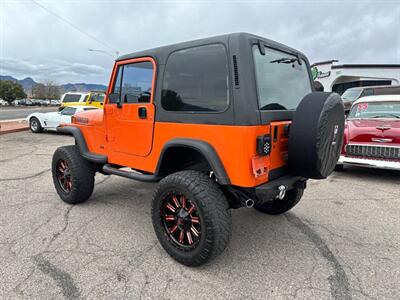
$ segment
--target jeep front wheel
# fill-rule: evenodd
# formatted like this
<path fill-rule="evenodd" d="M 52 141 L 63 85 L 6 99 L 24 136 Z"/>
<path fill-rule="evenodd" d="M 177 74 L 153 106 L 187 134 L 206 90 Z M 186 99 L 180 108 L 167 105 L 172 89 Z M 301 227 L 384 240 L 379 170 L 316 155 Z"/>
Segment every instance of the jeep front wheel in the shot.
<path fill-rule="evenodd" d="M 189 266 L 198 266 L 203 265 L 217 256 L 226 248 L 231 234 L 231 216 L 227 200 L 217 183 L 201 172 L 188 170 L 172 174 L 161 180 L 153 196 L 152 209 L 152 219 L 155 232 L 160 243 L 169 255 L 182 264 Z"/>
<path fill-rule="evenodd" d="M 63 201 L 70 204 L 77 204 L 86 201 L 92 194 L 94 187 L 94 171 L 90 163 L 81 156 L 78 148 L 75 144 L 71 146 L 66 146 L 60 147 L 54 152 L 52 163 L 52 173 L 54 185 L 58 194 Z"/>
<path fill-rule="evenodd" d="M 289 190 L 283 198 L 284 199 L 275 198 L 259 204 L 254 205 L 255 209 L 261 212 L 272 215 L 276 215 L 284 213 L 288 211 L 294 207 L 300 200 L 303 194 L 304 190 L 303 188 L 294 188 L 291 190 Z"/>

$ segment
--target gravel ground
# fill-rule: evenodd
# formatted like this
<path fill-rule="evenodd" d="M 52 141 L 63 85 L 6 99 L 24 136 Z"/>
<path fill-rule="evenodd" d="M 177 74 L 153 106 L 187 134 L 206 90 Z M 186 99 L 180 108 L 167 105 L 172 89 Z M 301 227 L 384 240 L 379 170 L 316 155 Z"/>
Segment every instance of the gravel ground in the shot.
<path fill-rule="evenodd" d="M 153 185 L 110 176 L 96 175 L 96 187 L 91 199 L 84 204 L 73 206 L 61 202 L 54 189 L 50 171 L 51 155 L 58 146 L 74 143 L 71 137 L 49 133 L 39 134 L 22 132 L 0 136 L 0 298 L 81 299 L 197 299 L 201 298 L 264 299 L 400 299 L 400 176 L 385 171 L 351 168 L 344 172 L 334 174 L 324 181 L 310 181 L 302 201 L 289 213 L 279 216 L 266 216 L 252 209 L 233 210 L 233 235 L 227 250 L 209 265 L 192 269 L 175 263 L 159 246 L 152 228 L 149 211 Z"/>

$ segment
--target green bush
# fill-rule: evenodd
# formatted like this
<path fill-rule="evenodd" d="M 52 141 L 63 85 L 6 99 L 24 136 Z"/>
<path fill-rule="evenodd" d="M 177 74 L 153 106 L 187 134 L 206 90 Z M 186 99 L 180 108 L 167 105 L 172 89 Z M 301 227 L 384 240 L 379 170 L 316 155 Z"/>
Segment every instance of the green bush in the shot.
<path fill-rule="evenodd" d="M 22 86 L 18 83 L 13 81 L 4 80 L 6 81 L 1 80 L 3 81 L 0 81 L 0 98 L 1 98 L 11 104 L 11 102 L 17 99 L 25 98 L 26 96 Z"/>

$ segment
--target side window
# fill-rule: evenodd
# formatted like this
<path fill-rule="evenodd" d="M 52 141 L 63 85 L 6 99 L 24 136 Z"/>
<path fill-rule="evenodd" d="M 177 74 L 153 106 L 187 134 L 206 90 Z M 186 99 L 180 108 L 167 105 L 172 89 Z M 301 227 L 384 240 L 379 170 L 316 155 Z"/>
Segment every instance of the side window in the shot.
<path fill-rule="evenodd" d="M 113 89 L 113 93 L 119 94 L 118 99 L 123 103 L 145 103 L 150 102 L 152 90 L 153 68 L 153 63 L 145 61 L 147 62 L 141 62 L 123 65 L 119 67 L 117 71 L 117 75 Z M 115 103 L 117 100 L 111 101 L 111 98 L 109 103 Z"/>
<path fill-rule="evenodd" d="M 219 44 L 215 44 L 185 49 L 172 53 L 168 59 L 165 69 L 162 92 L 162 97 L 161 101 L 164 109 L 170 111 L 211 112 L 219 112 L 225 110 L 228 104 L 228 97 L 229 93 L 228 82 L 228 65 L 226 52 L 224 46 Z"/>

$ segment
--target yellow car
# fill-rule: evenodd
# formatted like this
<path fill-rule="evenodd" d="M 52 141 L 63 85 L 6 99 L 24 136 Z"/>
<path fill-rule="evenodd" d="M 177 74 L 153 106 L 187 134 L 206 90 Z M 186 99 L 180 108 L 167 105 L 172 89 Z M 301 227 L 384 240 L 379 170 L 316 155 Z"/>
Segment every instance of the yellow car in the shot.
<path fill-rule="evenodd" d="M 91 92 L 68 92 L 64 94 L 61 98 L 61 107 L 72 106 L 93 106 L 99 108 L 103 108 L 105 93 L 103 92 L 98 92 L 95 91 Z"/>

